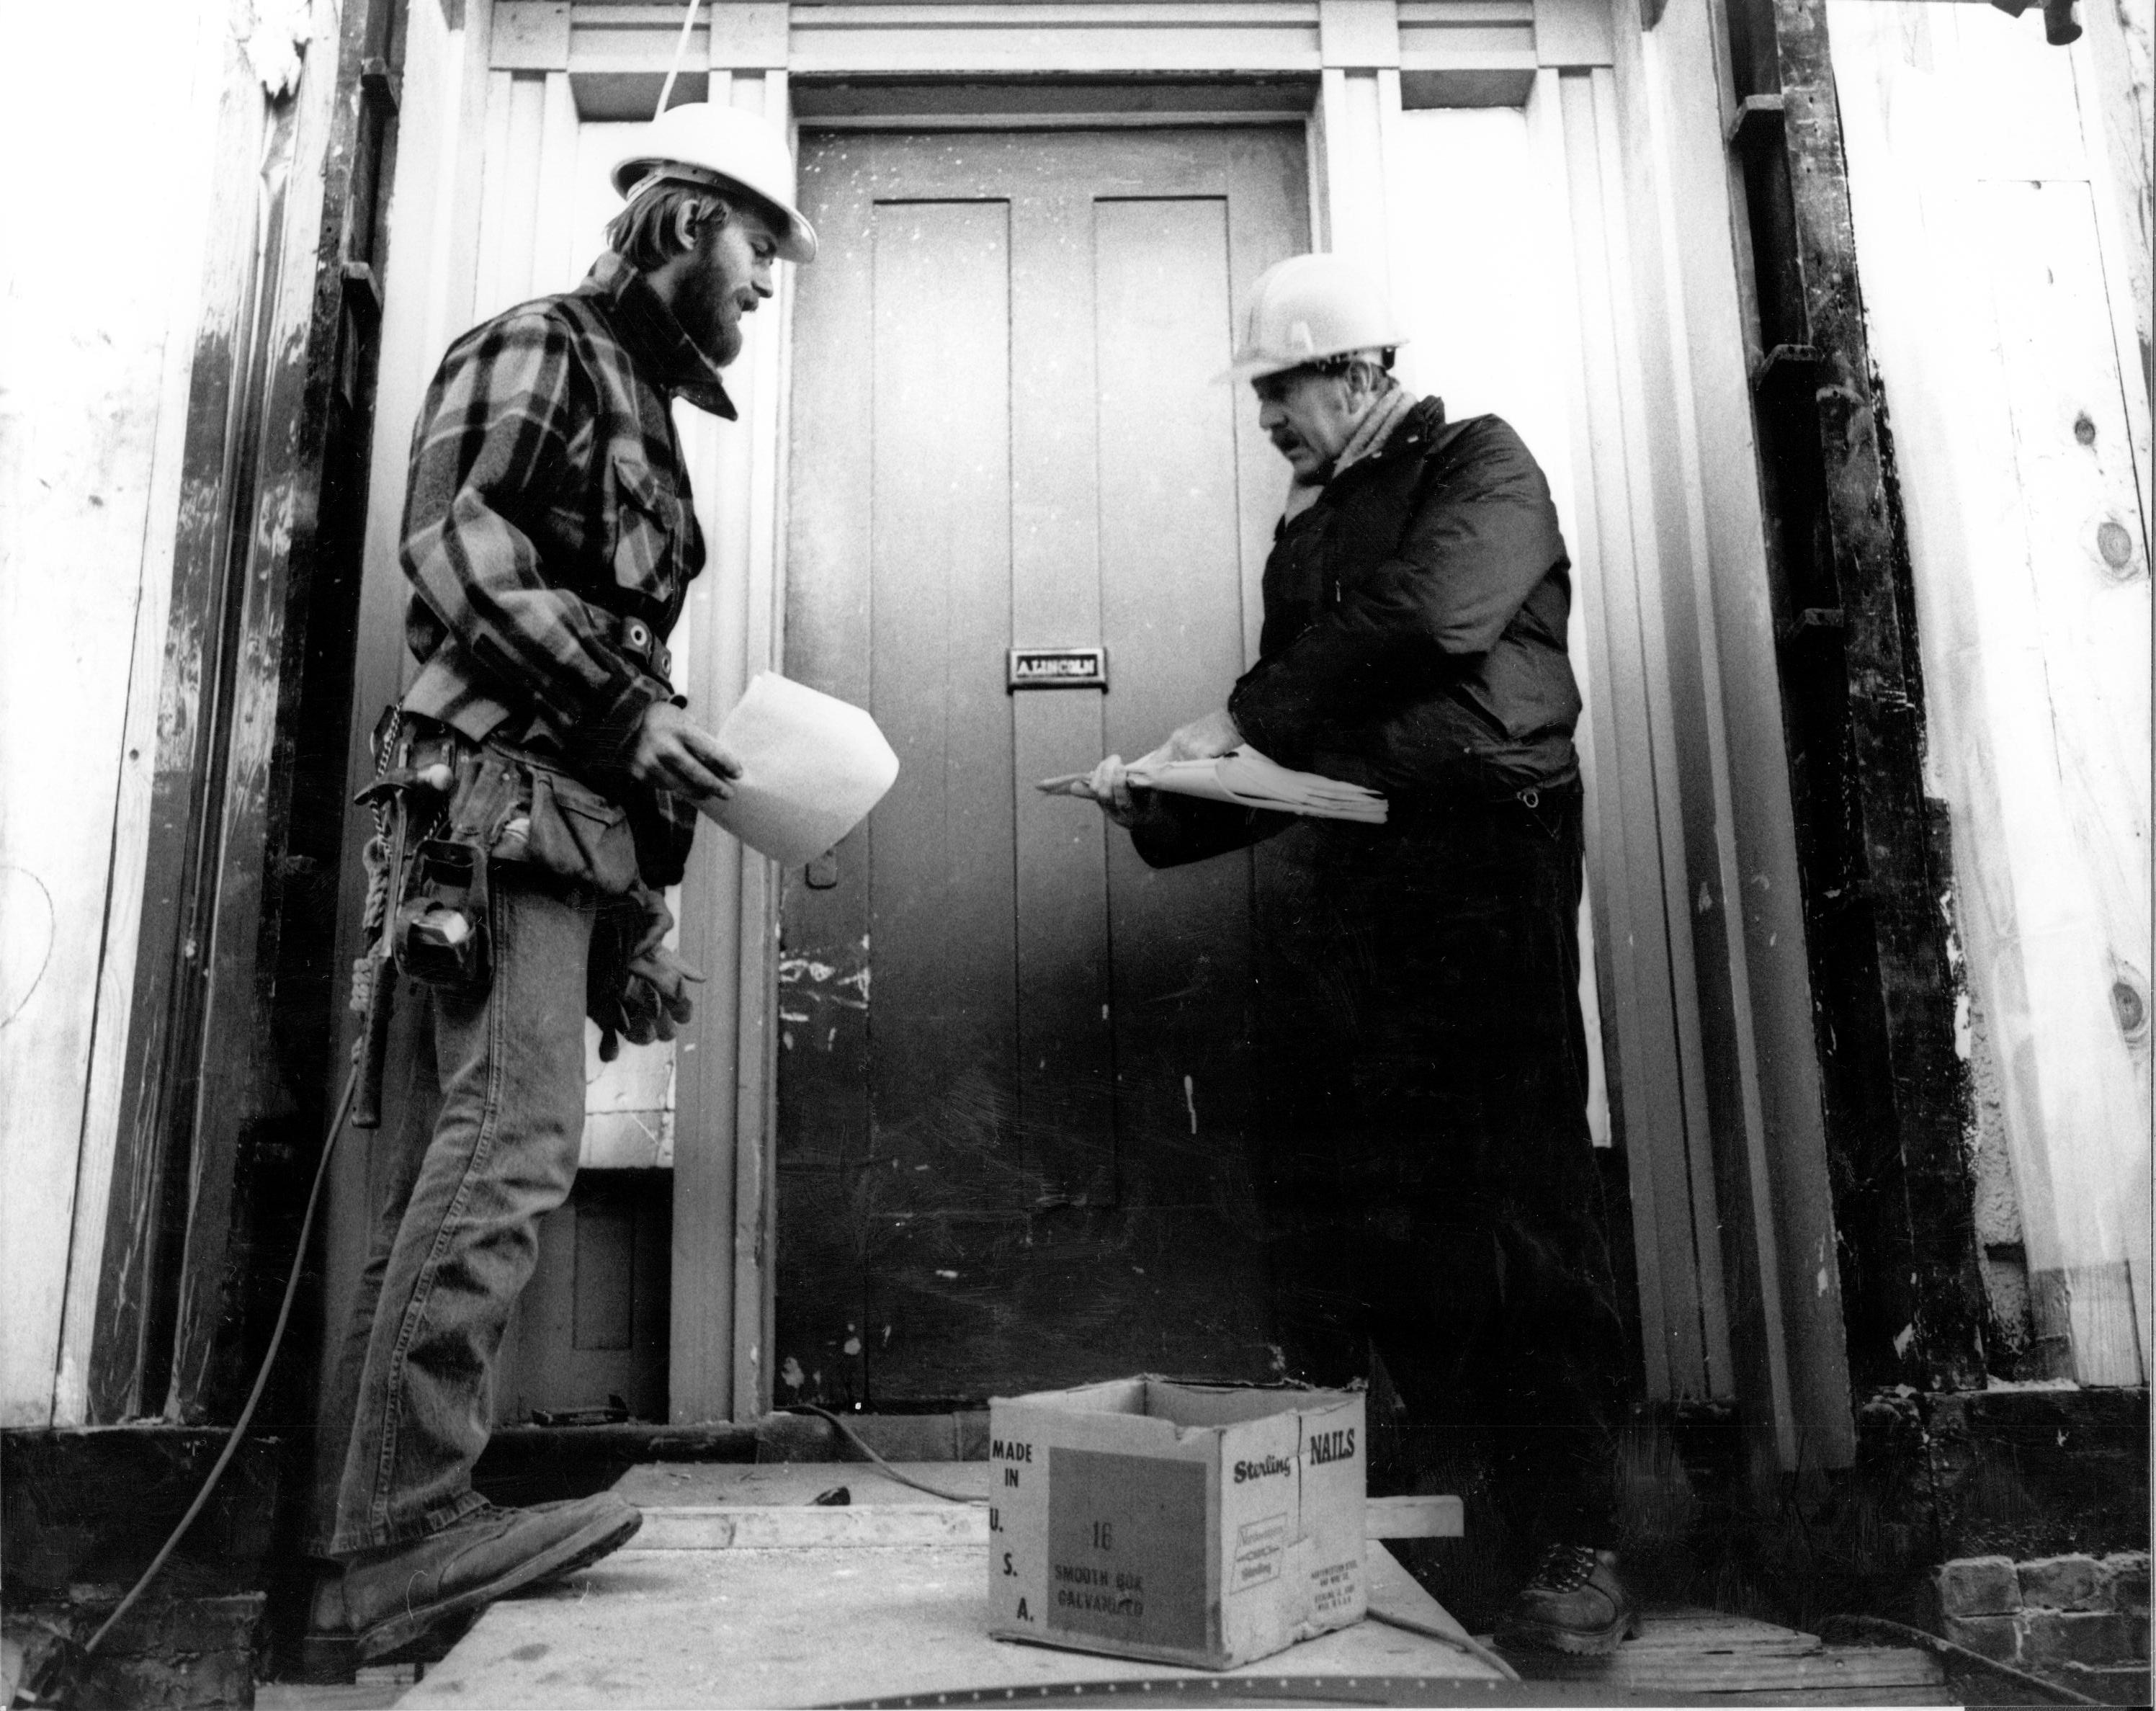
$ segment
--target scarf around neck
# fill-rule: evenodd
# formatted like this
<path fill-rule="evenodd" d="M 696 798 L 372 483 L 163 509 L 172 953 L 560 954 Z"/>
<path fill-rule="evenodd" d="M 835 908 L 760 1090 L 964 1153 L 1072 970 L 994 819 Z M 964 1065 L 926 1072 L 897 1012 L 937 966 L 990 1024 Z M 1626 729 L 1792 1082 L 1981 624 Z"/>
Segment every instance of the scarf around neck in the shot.
<path fill-rule="evenodd" d="M 1324 487 L 1353 465 L 1378 455 L 1399 423 L 1419 401 L 1417 396 L 1403 385 L 1395 384 L 1373 400 L 1323 480 L 1306 484 L 1297 480 L 1290 486 L 1283 520 L 1291 521 L 1315 503 Z"/>

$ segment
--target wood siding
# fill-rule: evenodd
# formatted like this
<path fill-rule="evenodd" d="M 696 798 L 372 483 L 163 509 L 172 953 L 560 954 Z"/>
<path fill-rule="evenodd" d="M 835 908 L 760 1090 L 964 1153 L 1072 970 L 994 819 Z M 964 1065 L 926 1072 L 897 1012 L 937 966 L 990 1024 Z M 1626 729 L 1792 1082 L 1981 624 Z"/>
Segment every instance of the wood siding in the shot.
<path fill-rule="evenodd" d="M 69 225 L 74 177 L 15 175 L 1 238 L 13 275 L 0 342 L 0 1196 L 11 1230 L 0 1254 L 0 1425 L 25 1426 L 80 1420 L 88 1339 L 80 1304 L 94 1295 L 126 1046 L 157 737 L 157 685 L 174 527 L 223 49 L 217 6 L 172 5 L 137 20 L 123 48 L 106 39 L 105 24 L 61 10 L 12 15 L 1 35 L 11 159 L 24 160 L 42 126 L 63 125 L 76 98 L 33 69 L 100 54 L 113 97 L 168 140 L 172 193 L 140 210 L 141 240 L 167 265 L 80 277 L 75 269 L 32 264 Z M 84 172 L 121 175 L 135 150 L 131 132 L 110 128 L 80 157 Z"/>
<path fill-rule="evenodd" d="M 1866 302 L 1907 513 L 1930 731 L 1928 775 L 1951 814 L 1956 871 L 1949 907 L 1961 933 L 1969 993 L 1960 1044 L 2003 1130 L 2017 1190 L 2036 1337 L 2071 1344 L 2070 1374 L 2089 1385 L 2146 1382 L 2150 1328 L 2150 425 L 2137 331 L 2147 324 L 2146 191 L 2107 177 L 2103 116 L 2131 92 L 2100 84 L 2092 44 L 2062 54 L 1994 12 L 1890 4 L 1835 7 L 1831 18 Z"/>

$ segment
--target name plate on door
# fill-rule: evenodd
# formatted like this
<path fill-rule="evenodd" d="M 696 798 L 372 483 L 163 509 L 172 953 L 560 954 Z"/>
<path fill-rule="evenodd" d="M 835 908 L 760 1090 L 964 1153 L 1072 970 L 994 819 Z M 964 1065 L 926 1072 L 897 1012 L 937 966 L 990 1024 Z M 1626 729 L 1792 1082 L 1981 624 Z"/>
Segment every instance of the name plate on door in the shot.
<path fill-rule="evenodd" d="M 1010 692 L 1021 690 L 1108 687 L 1105 648 L 1096 647 L 1009 650 L 1007 687 Z"/>

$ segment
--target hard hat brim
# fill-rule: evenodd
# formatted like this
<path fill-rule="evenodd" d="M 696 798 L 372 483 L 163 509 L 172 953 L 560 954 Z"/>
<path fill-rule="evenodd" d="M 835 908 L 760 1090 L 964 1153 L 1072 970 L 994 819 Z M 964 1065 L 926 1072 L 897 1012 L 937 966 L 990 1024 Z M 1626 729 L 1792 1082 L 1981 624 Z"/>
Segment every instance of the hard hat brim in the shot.
<path fill-rule="evenodd" d="M 780 259 L 801 265 L 814 261 L 819 244 L 813 226 L 798 209 L 749 184 L 701 167 L 694 176 L 685 173 L 668 181 L 741 196 L 778 215 L 783 224 L 774 234 Z M 612 175 L 614 190 L 624 198 L 655 172 L 679 164 L 660 156 L 632 157 L 618 163 Z"/>
<path fill-rule="evenodd" d="M 1228 384 L 1285 373 L 1359 352 L 1382 349 L 1397 350 L 1409 342 L 1402 337 L 1383 346 L 1359 345 L 1288 357 L 1260 355 L 1242 358 L 1214 377 L 1212 384 Z"/>

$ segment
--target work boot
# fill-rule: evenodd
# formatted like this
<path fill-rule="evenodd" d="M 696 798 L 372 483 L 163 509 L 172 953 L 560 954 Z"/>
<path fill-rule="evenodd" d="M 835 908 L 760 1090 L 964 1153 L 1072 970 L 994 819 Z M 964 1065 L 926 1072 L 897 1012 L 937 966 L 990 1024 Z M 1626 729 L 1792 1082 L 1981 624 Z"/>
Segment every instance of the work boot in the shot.
<path fill-rule="evenodd" d="M 504 1508 L 488 1504 L 450 1526 L 420 1539 L 362 1553 L 318 1584 L 311 1612 L 311 1641 L 327 1642 L 347 1635 L 348 1655 L 361 1664 L 403 1649 L 431 1629 L 455 1617 L 472 1614 L 501 1598 L 590 1565 L 625 1544 L 641 1526 L 641 1511 L 613 1493 L 529 1508 Z"/>
<path fill-rule="evenodd" d="M 1553 1651 L 1579 1656 L 1604 1656 L 1614 1652 L 1621 1640 L 1637 1635 L 1640 1623 L 1631 1599 L 1618 1575 L 1615 1553 L 1583 1546 L 1552 1546 L 1536 1573 L 1500 1621 L 1496 1636 L 1501 1645 Z"/>

